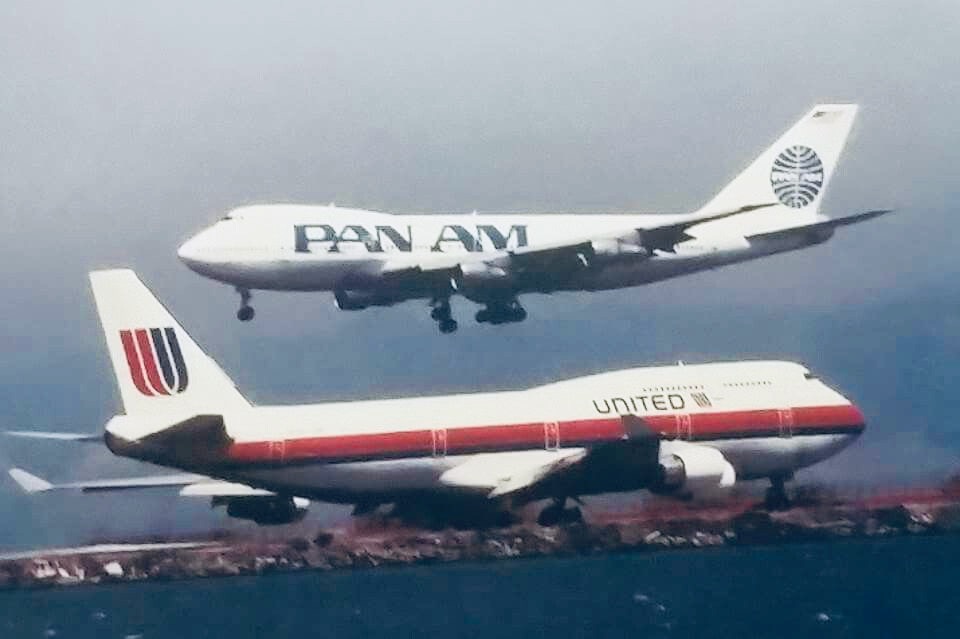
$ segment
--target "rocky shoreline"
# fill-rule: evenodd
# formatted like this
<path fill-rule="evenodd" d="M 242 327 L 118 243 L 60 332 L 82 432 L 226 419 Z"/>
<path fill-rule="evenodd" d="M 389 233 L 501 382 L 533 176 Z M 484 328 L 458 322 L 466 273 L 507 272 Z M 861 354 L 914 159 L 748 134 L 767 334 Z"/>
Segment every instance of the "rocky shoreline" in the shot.
<path fill-rule="evenodd" d="M 81 551 L 39 551 L 0 561 L 0 589 L 34 588 L 250 575 L 307 570 L 332 570 L 524 558 L 725 547 L 921 535 L 960 534 L 960 499 L 901 500 L 879 504 L 847 504 L 815 505 L 772 513 L 748 509 L 699 510 L 681 508 L 669 514 L 607 514 L 563 527 L 543 527 L 528 522 L 503 529 L 424 531 L 388 527 L 372 532 L 322 530 L 309 536 L 293 535 L 277 540 L 224 539 L 184 544 L 146 544 L 131 551 L 115 546 L 97 546 Z"/>

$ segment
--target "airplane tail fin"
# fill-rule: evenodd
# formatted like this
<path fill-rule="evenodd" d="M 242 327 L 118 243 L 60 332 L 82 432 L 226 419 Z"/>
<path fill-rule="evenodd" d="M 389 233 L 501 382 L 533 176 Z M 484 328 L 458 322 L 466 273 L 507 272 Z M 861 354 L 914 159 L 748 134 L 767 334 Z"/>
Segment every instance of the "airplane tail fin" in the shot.
<path fill-rule="evenodd" d="M 220 367 L 197 345 L 131 269 L 93 271 L 89 275 L 100 319 L 125 410 L 128 415 L 193 411 L 207 412 L 250 406 Z"/>
<path fill-rule="evenodd" d="M 846 141 L 858 109 L 856 104 L 821 104 L 814 107 L 703 207 L 702 211 L 729 210 L 759 202 L 776 202 L 776 206 L 748 214 L 759 218 L 777 216 L 793 220 L 816 220 L 822 199 Z"/>

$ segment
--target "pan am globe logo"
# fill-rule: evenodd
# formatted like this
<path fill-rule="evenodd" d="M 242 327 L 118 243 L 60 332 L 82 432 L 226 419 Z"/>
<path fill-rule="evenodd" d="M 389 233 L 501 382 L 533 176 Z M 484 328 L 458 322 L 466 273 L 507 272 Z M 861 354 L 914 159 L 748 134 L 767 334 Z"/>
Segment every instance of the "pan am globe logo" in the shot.
<path fill-rule="evenodd" d="M 774 193 L 784 205 L 794 208 L 801 208 L 807 206 L 816 198 L 823 184 L 823 165 L 815 150 L 801 145 L 793 145 L 785 149 L 774 161 L 771 169 L 770 180 Z"/>
<path fill-rule="evenodd" d="M 141 394 L 148 396 L 167 396 L 182 392 L 187 388 L 188 378 L 185 362 L 174 329 L 168 328 L 128 329 L 119 331 L 124 352 L 133 384 Z"/>

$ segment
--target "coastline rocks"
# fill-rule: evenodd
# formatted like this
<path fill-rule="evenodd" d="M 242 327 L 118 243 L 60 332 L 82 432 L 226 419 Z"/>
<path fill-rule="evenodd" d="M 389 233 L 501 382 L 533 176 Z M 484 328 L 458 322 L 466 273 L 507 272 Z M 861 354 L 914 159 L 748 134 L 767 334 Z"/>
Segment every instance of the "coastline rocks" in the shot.
<path fill-rule="evenodd" d="M 898 505 L 872 508 L 859 504 L 829 503 L 772 513 L 758 510 L 736 510 L 699 514 L 694 510 L 657 518 L 638 516 L 605 517 L 605 523 L 579 522 L 563 526 L 543 527 L 529 522 L 499 529 L 423 531 L 381 530 L 366 535 L 322 530 L 311 536 L 298 535 L 272 542 L 218 539 L 215 544 L 200 547 L 113 553 L 75 553 L 68 556 L 43 555 L 0 561 L 0 589 L 263 574 L 310 569 L 327 570 L 522 558 L 710 548 L 726 546 L 759 545 L 925 534 L 960 534 L 960 501 L 943 501 L 932 504 L 902 503 Z"/>

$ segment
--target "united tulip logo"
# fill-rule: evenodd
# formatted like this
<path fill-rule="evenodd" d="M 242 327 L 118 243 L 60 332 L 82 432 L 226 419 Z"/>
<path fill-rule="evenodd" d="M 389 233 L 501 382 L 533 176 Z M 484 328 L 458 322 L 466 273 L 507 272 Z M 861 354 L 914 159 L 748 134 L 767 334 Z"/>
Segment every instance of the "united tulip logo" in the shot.
<path fill-rule="evenodd" d="M 174 329 L 170 327 L 156 328 L 127 329 L 119 331 L 130 374 L 134 385 L 141 394 L 148 396 L 167 396 L 183 392 L 188 386 L 188 375 L 184 359 Z"/>

